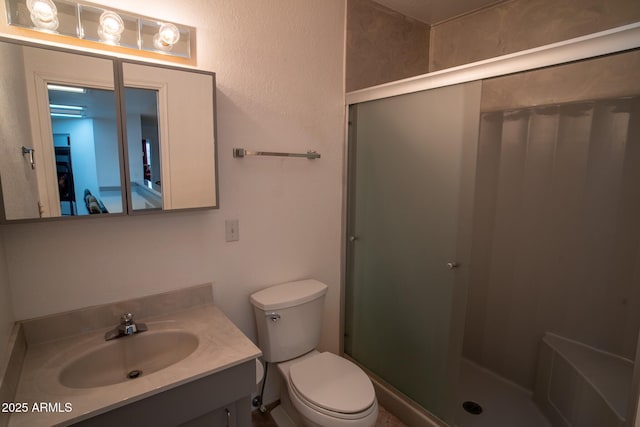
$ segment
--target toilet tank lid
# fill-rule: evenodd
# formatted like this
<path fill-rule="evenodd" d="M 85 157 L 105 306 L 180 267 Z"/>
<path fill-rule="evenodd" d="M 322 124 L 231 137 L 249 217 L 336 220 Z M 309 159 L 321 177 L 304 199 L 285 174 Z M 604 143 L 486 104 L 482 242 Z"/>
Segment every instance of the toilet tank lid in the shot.
<path fill-rule="evenodd" d="M 263 310 L 273 310 L 291 307 L 311 301 L 326 294 L 328 287 L 327 285 L 314 279 L 305 279 L 307 280 L 294 281 L 273 286 L 254 293 L 250 297 L 251 303 L 256 307 Z"/>

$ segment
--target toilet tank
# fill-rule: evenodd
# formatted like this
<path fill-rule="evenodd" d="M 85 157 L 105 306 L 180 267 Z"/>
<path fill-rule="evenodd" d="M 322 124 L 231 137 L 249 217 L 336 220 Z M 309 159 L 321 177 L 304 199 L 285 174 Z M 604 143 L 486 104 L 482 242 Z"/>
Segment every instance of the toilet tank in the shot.
<path fill-rule="evenodd" d="M 272 286 L 257 292 L 251 295 L 250 299 L 254 309 L 257 326 L 259 345 L 263 353 L 264 360 L 268 362 L 279 362 L 295 358 L 316 348 L 319 343 L 323 317 L 323 307 L 325 295 L 327 291 L 327 285 L 316 280 L 309 279 Z"/>

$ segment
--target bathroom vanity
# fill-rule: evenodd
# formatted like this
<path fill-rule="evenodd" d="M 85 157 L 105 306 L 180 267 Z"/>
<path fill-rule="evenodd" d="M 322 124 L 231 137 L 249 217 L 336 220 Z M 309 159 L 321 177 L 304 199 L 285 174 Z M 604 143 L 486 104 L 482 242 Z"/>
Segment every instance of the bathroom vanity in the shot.
<path fill-rule="evenodd" d="M 19 367 L 21 374 L 16 386 L 13 402 L 24 407 L 25 411 L 14 410 L 8 420 L 7 426 L 143 426 L 251 426 L 251 393 L 255 391 L 256 377 L 255 359 L 261 355 L 260 351 L 212 302 L 210 284 L 125 302 L 93 307 L 21 322 L 15 338 L 14 353 L 23 353 L 8 371 Z M 148 327 L 147 331 L 106 341 L 104 335 L 118 325 L 120 312 L 131 312 Z"/>

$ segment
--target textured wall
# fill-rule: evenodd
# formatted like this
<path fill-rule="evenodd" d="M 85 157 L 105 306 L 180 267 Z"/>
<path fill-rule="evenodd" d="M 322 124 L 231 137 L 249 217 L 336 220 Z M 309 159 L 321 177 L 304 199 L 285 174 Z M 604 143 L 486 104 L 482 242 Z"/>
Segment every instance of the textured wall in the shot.
<path fill-rule="evenodd" d="M 512 0 L 493 7 L 432 26 L 429 71 L 435 71 L 552 43 L 580 36 L 635 22 L 640 20 L 640 2 L 636 0 Z"/>
<path fill-rule="evenodd" d="M 347 27 L 346 90 L 351 91 L 523 50 L 580 36 L 639 21 L 640 17 L 640 2 L 632 0 L 510 0 L 476 12 L 429 26 L 401 15 L 369 0 L 348 0 Z"/>
<path fill-rule="evenodd" d="M 3 236 L 3 226 L 0 226 L 0 364 L 1 366 L 5 355 L 5 349 L 15 320 L 13 310 L 7 269 L 5 259 L 5 254 Z"/>
<path fill-rule="evenodd" d="M 570 102 L 579 99 L 597 99 L 624 96 L 631 94 L 640 94 L 640 80 L 638 76 L 640 69 L 640 49 L 627 53 L 612 55 L 550 68 L 545 71 L 525 72 L 491 79 L 483 80 L 482 111 L 492 111 L 539 105 Z"/>
<path fill-rule="evenodd" d="M 346 92 L 426 73 L 428 69 L 428 55 L 430 27 L 426 24 L 399 14 L 369 0 L 348 0 L 347 23 Z"/>
<path fill-rule="evenodd" d="M 217 72 L 218 153 L 220 194 L 220 210 L 118 218 L 91 218 L 87 220 L 8 225 L 4 230 L 6 255 L 16 317 L 20 319 L 165 291 L 213 281 L 215 301 L 248 336 L 255 337 L 254 320 L 248 294 L 271 284 L 312 276 L 329 284 L 322 347 L 337 352 L 339 340 L 339 320 L 342 178 L 344 135 L 344 48 L 345 0 L 260 0 L 234 1 L 112 0 L 99 2 L 118 8 L 197 27 L 198 67 Z M 232 147 L 271 151 L 303 152 L 312 148 L 322 154 L 321 160 L 266 158 L 232 159 Z M 225 243 L 224 219 L 239 219 L 240 241 Z"/>
<path fill-rule="evenodd" d="M 5 255 L 3 233 L 4 227 L 0 225 L 0 367 L 5 356 L 5 347 L 8 341 L 14 321 L 14 317 Z M 26 102 L 8 100 L 0 100 L 0 141 L 6 141 L 8 134 L 11 135 L 18 127 L 15 120 L 7 120 L 12 118 L 10 111 L 20 113 L 26 110 Z M 0 63 L 0 72 L 3 76 L 0 86 L 0 96 L 4 98 L 17 92 L 16 86 L 21 83 L 24 85 L 24 79 L 20 82 L 7 78 L 11 71 L 15 71 L 22 59 L 18 57 L 18 61 L 5 60 Z M 21 168 L 16 168 L 7 160 L 16 156 L 10 156 L 10 151 L 19 149 L 20 143 L 17 143 L 15 147 L 11 147 L 7 144 L 0 148 L 0 154 L 2 158 L 2 169 L 4 174 L 8 168 L 12 171 L 21 171 L 24 165 L 20 164 Z M 11 196 L 24 198 L 24 194 L 16 193 L 10 193 L 11 189 L 5 177 L 4 199 L 11 199 Z M 6 46 L 0 47 L 0 51 L 6 58 L 17 59 L 9 55 L 17 54 L 14 50 Z M 17 212 L 18 217 L 24 212 Z M 18 155 L 19 163 L 22 156 Z M 23 119 L 16 121 L 24 123 Z"/>

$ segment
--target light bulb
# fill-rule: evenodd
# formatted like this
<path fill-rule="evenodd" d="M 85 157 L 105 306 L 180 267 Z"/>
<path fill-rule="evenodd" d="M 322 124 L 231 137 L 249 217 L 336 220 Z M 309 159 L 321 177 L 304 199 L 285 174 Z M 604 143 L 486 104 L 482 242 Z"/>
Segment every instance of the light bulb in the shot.
<path fill-rule="evenodd" d="M 33 24 L 38 28 L 54 31 L 58 28 L 59 22 L 57 16 L 57 9 L 52 0 L 27 0 L 27 7 L 30 12 L 30 17 Z"/>
<path fill-rule="evenodd" d="M 107 43 L 114 44 L 118 43 L 124 30 L 124 23 L 121 17 L 113 11 L 106 11 L 101 14 L 99 22 L 98 35 L 101 41 Z"/>
<path fill-rule="evenodd" d="M 176 25 L 169 23 L 165 23 L 160 26 L 158 33 L 153 38 L 154 47 L 160 50 L 165 51 L 170 51 L 175 44 L 180 38 L 180 32 Z"/>

